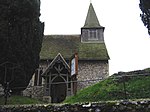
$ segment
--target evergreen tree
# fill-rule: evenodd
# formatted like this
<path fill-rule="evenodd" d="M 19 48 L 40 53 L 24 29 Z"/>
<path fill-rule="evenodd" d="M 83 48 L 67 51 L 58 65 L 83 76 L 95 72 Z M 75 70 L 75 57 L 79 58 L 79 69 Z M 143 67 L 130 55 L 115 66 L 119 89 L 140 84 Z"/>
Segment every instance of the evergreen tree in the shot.
<path fill-rule="evenodd" d="M 0 21 L 0 47 L 1 51 L 0 56 L 0 82 L 3 86 L 6 82 L 9 82 L 9 86 L 12 91 L 14 94 L 18 94 L 27 87 L 28 84 L 36 68 L 38 68 L 39 64 L 39 54 L 41 49 L 44 27 L 44 23 L 41 23 L 39 19 L 40 13 L 40 0 L 0 0 L 0 14 L 1 12 Z"/>
<path fill-rule="evenodd" d="M 142 12 L 142 14 L 140 15 L 143 22 L 146 27 L 147 27 L 149 35 L 150 35 L 150 0 L 140 0 L 140 4 L 139 5 Z"/>

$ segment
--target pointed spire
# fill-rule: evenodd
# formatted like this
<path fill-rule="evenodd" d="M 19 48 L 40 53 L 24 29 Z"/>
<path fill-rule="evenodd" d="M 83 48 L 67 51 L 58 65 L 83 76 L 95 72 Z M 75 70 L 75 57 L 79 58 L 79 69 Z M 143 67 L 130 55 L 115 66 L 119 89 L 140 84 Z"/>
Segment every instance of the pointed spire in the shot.
<path fill-rule="evenodd" d="M 100 26 L 99 22 L 94 9 L 92 4 L 91 2 L 89 8 L 88 13 L 86 19 L 85 24 L 83 28 L 90 28 L 101 27 L 103 26 Z"/>

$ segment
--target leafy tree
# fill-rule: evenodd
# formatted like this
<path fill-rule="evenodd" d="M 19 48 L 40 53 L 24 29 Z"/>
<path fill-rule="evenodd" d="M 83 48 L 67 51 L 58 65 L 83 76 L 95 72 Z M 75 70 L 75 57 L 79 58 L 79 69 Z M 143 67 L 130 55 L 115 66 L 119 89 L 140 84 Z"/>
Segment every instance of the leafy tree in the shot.
<path fill-rule="evenodd" d="M 149 35 L 150 35 L 150 0 L 140 0 L 140 4 L 139 5 L 142 12 L 141 17 L 142 20 L 145 26 L 147 27 Z"/>
<path fill-rule="evenodd" d="M 9 82 L 9 86 L 12 91 L 14 94 L 18 94 L 27 87 L 28 84 L 36 68 L 38 67 L 39 63 L 39 55 L 41 48 L 43 35 L 44 27 L 44 23 L 41 23 L 39 19 L 40 13 L 40 0 L 0 0 L 0 14 L 1 12 L 0 21 L 0 47 L 1 51 L 0 56 L 0 82 L 3 86 L 6 82 Z"/>

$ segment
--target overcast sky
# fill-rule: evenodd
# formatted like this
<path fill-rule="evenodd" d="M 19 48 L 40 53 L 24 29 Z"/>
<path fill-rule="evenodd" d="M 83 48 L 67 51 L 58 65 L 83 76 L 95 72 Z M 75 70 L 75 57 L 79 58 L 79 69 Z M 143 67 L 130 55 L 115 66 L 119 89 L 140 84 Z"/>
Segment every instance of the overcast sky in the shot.
<path fill-rule="evenodd" d="M 150 67 L 150 37 L 147 32 L 147 30 L 143 24 L 140 17 L 139 0 L 91 0 L 98 18 L 101 25 L 105 27 L 104 36 L 105 41 L 110 58 L 109 63 L 109 65 L 110 75 L 117 72 L 122 71 L 126 72 L 129 71 L 142 69 Z M 44 33 L 45 35 L 52 34 L 80 34 L 80 29 L 84 24 L 89 6 L 90 2 L 90 0 L 41 0 L 41 18 L 40 16 L 41 21 L 45 22 L 45 29 Z"/>

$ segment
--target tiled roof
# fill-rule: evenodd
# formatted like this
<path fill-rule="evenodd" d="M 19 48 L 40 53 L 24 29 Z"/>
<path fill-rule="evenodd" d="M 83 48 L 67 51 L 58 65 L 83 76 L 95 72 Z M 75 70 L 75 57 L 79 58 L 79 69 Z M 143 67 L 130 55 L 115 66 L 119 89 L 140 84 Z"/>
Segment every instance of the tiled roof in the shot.
<path fill-rule="evenodd" d="M 106 43 L 81 43 L 80 39 L 80 35 L 45 35 L 43 39 L 42 48 L 40 54 L 40 59 L 53 59 L 58 55 L 56 54 L 61 53 L 64 58 L 66 59 L 70 59 L 72 55 L 76 52 L 77 52 L 79 56 L 79 60 L 108 60 L 109 58 L 105 44 Z"/>
<path fill-rule="evenodd" d="M 96 14 L 93 6 L 91 2 L 90 4 L 87 15 L 84 27 L 82 28 L 98 28 L 102 27 L 99 22 Z"/>

